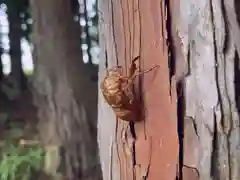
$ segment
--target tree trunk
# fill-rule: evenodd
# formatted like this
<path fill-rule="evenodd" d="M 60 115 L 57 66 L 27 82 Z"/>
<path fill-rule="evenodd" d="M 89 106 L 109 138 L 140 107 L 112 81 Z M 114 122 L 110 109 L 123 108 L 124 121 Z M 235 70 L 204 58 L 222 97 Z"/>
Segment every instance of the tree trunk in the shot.
<path fill-rule="evenodd" d="M 184 83 L 185 95 L 182 99 L 185 105 L 184 112 L 184 147 L 182 167 L 182 179 L 185 180 L 211 180 L 215 179 L 228 180 L 235 180 L 240 179 L 239 122 L 239 105 L 238 101 L 239 97 L 239 73 L 240 33 L 237 10 L 239 7 L 239 3 L 229 0 L 218 1 L 214 0 L 192 1 L 184 0 L 186 1 L 172 1 L 173 37 L 176 43 L 180 38 L 180 42 L 176 46 L 187 65 L 188 73 Z M 180 56 L 177 56 L 176 61 L 180 61 Z"/>
<path fill-rule="evenodd" d="M 176 176 L 178 159 L 177 111 L 176 106 L 176 86 L 175 81 L 178 77 L 172 77 L 172 66 L 169 70 L 168 54 L 169 56 L 168 41 L 168 4 L 161 0 L 150 1 L 140 0 L 136 1 L 132 0 L 108 0 L 104 1 L 99 1 L 100 37 L 100 43 L 102 50 L 100 65 L 99 76 L 100 82 L 105 77 L 105 69 L 118 65 L 123 67 L 125 76 L 132 59 L 140 55 L 140 60 L 139 64 L 141 71 L 150 68 L 155 65 L 159 65 L 159 67 L 137 78 L 135 85 L 136 91 L 134 92 L 142 107 L 142 112 L 135 112 L 139 114 L 144 114 L 137 123 L 129 125 L 118 119 L 117 121 L 112 109 L 106 103 L 100 93 L 99 100 L 98 135 L 101 161 L 104 180 L 132 180 L 136 179 L 163 180 L 174 180 Z M 136 140 L 133 132 L 129 132 L 129 126 L 131 130 L 135 128 Z"/>
<path fill-rule="evenodd" d="M 39 125 L 41 137 L 47 151 L 47 156 L 45 167 L 50 174 L 55 174 L 59 171 L 70 179 L 101 179 L 101 173 L 98 156 L 96 132 L 97 108 L 97 84 L 91 80 L 89 71 L 91 67 L 85 66 L 82 60 L 82 55 L 80 45 L 80 37 L 79 24 L 74 22 L 71 10 L 71 1 L 57 0 L 50 1 L 46 0 L 39 1 L 31 0 L 32 15 L 34 22 L 33 28 L 34 56 L 34 62 L 35 68 L 33 82 L 33 91 L 39 114 Z M 59 155 L 54 162 L 53 158 L 49 152 L 54 150 L 56 150 Z M 49 160 L 52 162 L 48 165 Z M 57 162 L 60 158 L 60 163 Z"/>
<path fill-rule="evenodd" d="M 3 50 L 3 49 L 4 48 L 0 47 L 0 83 L 2 83 L 2 80 L 4 76 L 3 69 L 2 56 L 3 52 L 2 54 Z M 0 37 L 0 39 L 1 39 L 1 38 Z M 1 90 L 0 89 L 0 91 L 1 91 Z"/>
<path fill-rule="evenodd" d="M 8 15 L 9 27 L 9 34 L 10 48 L 10 52 L 9 52 L 11 59 L 11 75 L 14 81 L 15 84 L 16 82 L 16 87 L 20 92 L 27 87 L 27 82 L 26 77 L 25 77 L 23 72 L 21 59 L 22 59 L 21 45 L 21 41 L 22 33 L 21 24 L 20 13 L 19 8 L 10 3 L 8 6 L 8 12 L 7 10 Z"/>

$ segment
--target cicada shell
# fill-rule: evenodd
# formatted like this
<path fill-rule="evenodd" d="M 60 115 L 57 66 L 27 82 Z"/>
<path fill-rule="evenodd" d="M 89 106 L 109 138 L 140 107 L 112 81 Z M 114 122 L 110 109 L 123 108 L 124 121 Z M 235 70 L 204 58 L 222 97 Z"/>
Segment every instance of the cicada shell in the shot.
<path fill-rule="evenodd" d="M 141 74 L 145 73 L 150 71 L 157 66 L 155 66 L 148 70 L 144 71 L 137 71 L 136 65 L 135 61 L 139 59 L 139 57 L 136 57 L 132 62 L 130 67 L 129 70 L 128 76 L 123 76 L 122 70 L 122 66 L 117 66 L 111 69 L 107 69 L 107 73 L 105 78 L 103 80 L 100 85 L 102 92 L 103 95 L 108 104 L 111 106 L 114 111 L 116 116 L 122 120 L 127 121 L 138 121 L 138 115 L 140 110 L 139 105 L 136 98 L 135 99 L 134 94 L 132 86 L 136 77 Z"/>

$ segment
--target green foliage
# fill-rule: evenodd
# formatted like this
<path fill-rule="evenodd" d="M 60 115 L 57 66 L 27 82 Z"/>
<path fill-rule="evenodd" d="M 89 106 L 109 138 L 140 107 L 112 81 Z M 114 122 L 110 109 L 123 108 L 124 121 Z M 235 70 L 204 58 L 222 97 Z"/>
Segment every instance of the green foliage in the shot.
<path fill-rule="evenodd" d="M 12 100 L 20 94 L 19 88 L 17 86 L 17 82 L 12 78 L 7 79 L 9 80 L 9 84 L 7 84 L 2 82 L 0 87 L 2 92 L 11 100 Z M 10 87 L 9 85 L 10 83 Z"/>
<path fill-rule="evenodd" d="M 25 68 L 24 73 L 27 77 L 29 77 L 33 75 L 33 69 L 31 70 L 26 70 Z"/>
<path fill-rule="evenodd" d="M 40 171 L 41 167 L 42 167 L 43 155 L 43 151 L 41 148 L 37 147 L 26 147 L 22 145 L 15 145 L 11 143 L 1 143 L 4 144 L 4 151 L 3 151 L 0 163 L 0 180 L 29 180 L 32 175 L 33 170 L 34 171 Z"/>
<path fill-rule="evenodd" d="M 5 139 L 0 141 L 0 180 L 30 180 L 35 174 L 33 173 L 39 172 L 42 170 L 44 158 L 44 150 L 37 144 L 31 144 L 33 145 L 27 144 L 20 144 L 18 140 L 19 138 L 23 136 L 24 132 L 22 129 L 18 128 L 13 128 L 15 129 L 8 130 L 8 132 L 4 134 Z"/>

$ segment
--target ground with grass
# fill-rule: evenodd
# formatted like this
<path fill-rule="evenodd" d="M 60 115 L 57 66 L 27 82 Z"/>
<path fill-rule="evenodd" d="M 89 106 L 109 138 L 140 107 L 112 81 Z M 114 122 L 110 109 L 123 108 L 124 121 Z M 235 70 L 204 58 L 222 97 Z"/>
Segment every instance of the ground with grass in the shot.
<path fill-rule="evenodd" d="M 37 122 L 36 109 L 32 103 L 32 99 L 30 91 L 26 90 L 20 94 L 14 93 L 14 89 L 9 86 L 2 86 L 0 93 L 0 180 L 25 180 L 36 179 L 37 174 L 42 170 L 44 157 L 44 151 L 39 142 L 37 130 Z M 4 93 L 5 88 L 10 88 Z"/>

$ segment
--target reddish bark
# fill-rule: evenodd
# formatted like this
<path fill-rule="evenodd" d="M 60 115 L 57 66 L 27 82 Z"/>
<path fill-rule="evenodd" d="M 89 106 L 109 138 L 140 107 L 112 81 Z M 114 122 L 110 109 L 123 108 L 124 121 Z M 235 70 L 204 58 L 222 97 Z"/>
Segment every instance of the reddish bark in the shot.
<path fill-rule="evenodd" d="M 171 50 L 175 57 L 175 66 L 174 71 L 177 81 L 186 75 L 184 82 L 183 96 L 181 100 L 185 107 L 181 108 L 182 115 L 178 114 L 178 120 L 182 126 L 182 132 L 184 136 L 181 143 L 182 172 L 183 180 L 203 179 L 207 180 L 214 179 L 239 179 L 239 139 L 239 120 L 238 93 L 237 89 L 239 73 L 238 63 L 239 59 L 239 44 L 236 40 L 239 35 L 239 29 L 237 21 L 236 4 L 233 0 L 227 1 L 176 1 L 170 0 L 171 4 L 172 28 L 167 30 L 172 34 Z M 127 69 L 132 58 L 140 55 L 141 61 L 141 69 L 146 69 L 156 64 L 160 65 L 159 71 L 146 74 L 140 78 L 143 82 L 135 86 L 137 90 L 141 94 L 144 104 L 145 121 L 134 124 L 137 137 L 135 144 L 136 165 L 133 169 L 131 155 L 125 155 L 121 149 L 127 145 L 131 146 L 132 139 L 128 134 L 122 139 L 122 130 L 127 126 L 121 122 L 118 132 L 118 142 L 120 153 L 121 167 L 121 180 L 134 179 L 133 173 L 139 179 L 143 178 L 151 156 L 148 179 L 153 180 L 170 180 L 175 178 L 176 165 L 178 161 L 178 149 L 176 103 L 175 96 L 171 97 L 169 93 L 170 89 L 169 77 L 167 43 L 165 37 L 170 38 L 166 31 L 166 13 L 169 9 L 164 6 L 170 1 L 120 0 L 102 2 L 103 18 L 101 31 L 105 41 L 102 46 L 106 53 L 106 58 L 109 66 L 120 65 Z M 100 141 L 104 142 L 101 147 L 103 172 L 106 171 L 107 152 L 103 145 L 110 144 L 113 132 L 108 131 L 107 133 L 100 132 Z M 106 113 L 101 113 L 100 124 L 109 123 L 108 129 L 114 129 L 113 116 L 102 103 L 101 105 Z M 114 166 L 113 170 L 119 174 L 117 166 Z M 100 70 L 100 79 L 103 74 Z"/>
<path fill-rule="evenodd" d="M 108 64 L 112 63 L 116 65 L 111 57 L 114 57 L 114 52 L 108 50 L 112 48 L 116 48 L 117 64 L 123 66 L 126 71 L 129 67 L 131 60 L 135 57 L 140 55 L 140 64 L 141 70 L 150 68 L 155 65 L 159 65 L 158 69 L 143 75 L 140 82 L 136 81 L 136 88 L 140 95 L 144 105 L 143 112 L 145 116 L 140 123 L 135 124 L 136 139 L 135 144 L 136 165 L 133 167 L 132 156 L 126 155 L 122 149 L 125 147 L 122 138 L 122 129 L 126 127 L 125 123 L 119 121 L 120 127 L 118 130 L 118 143 L 120 156 L 121 172 L 121 179 L 128 180 L 135 179 L 142 179 L 146 174 L 149 180 L 174 180 L 176 176 L 176 169 L 178 161 L 178 146 L 177 125 L 176 98 L 174 86 L 171 89 L 168 62 L 167 32 L 166 27 L 167 8 L 165 6 L 165 2 L 161 0 L 152 1 L 138 0 L 130 0 L 113 1 L 109 0 L 108 12 L 103 12 L 105 17 L 114 15 L 112 20 L 113 36 L 106 40 L 107 46 L 111 46 L 110 43 L 114 42 L 115 47 L 107 47 L 108 60 Z M 131 137 L 127 137 L 127 141 L 131 141 Z M 149 174 L 146 173 L 149 165 Z M 113 9 L 113 14 L 110 13 Z M 169 93 L 172 92 L 172 97 Z"/>

